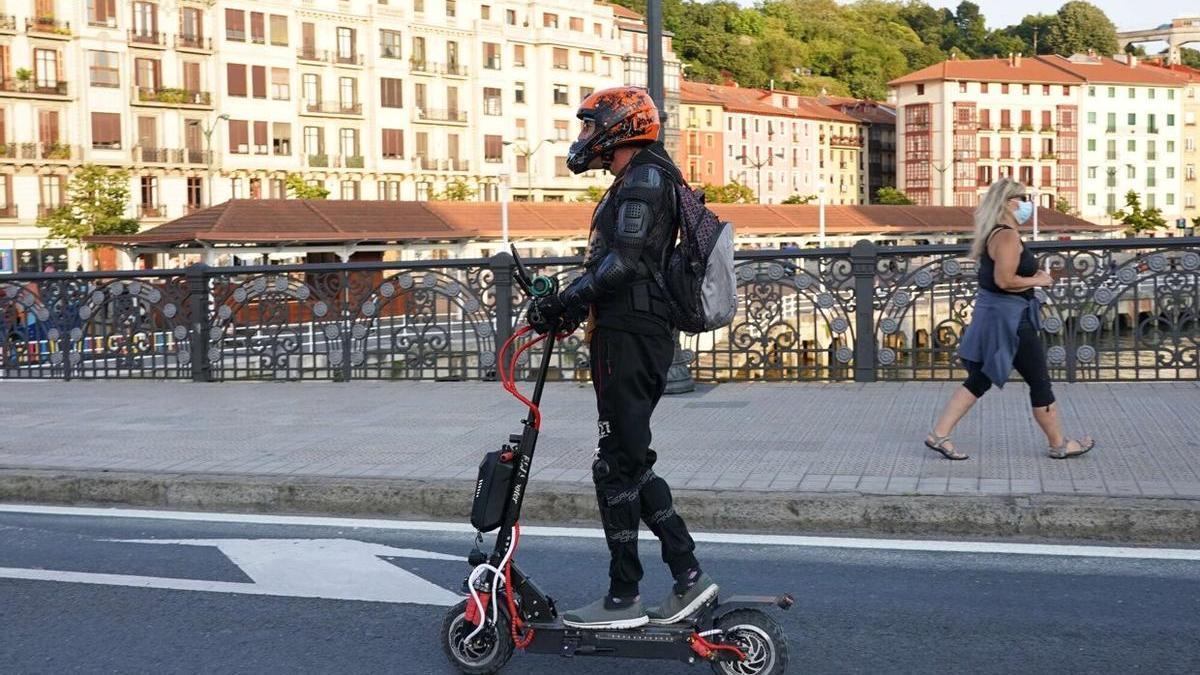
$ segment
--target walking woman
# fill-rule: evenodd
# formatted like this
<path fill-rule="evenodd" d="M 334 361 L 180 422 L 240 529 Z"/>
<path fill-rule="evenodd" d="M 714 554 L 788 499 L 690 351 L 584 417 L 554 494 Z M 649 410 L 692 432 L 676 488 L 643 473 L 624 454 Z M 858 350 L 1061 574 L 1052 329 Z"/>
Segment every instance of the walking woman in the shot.
<path fill-rule="evenodd" d="M 1061 459 L 1081 455 L 1094 448 L 1095 442 L 1089 435 L 1077 440 L 1064 438 L 1049 377 L 1044 346 L 1040 338 L 1040 306 L 1033 289 L 1052 285 L 1054 280 L 1047 272 L 1039 270 L 1034 255 L 1023 246 L 1018 229 L 1030 220 L 1034 207 L 1021 183 L 1005 176 L 992 185 L 975 213 L 975 232 L 970 256 L 978 261 L 978 287 L 972 321 L 965 331 L 958 352 L 969 374 L 963 386 L 954 393 L 925 442 L 926 446 L 952 460 L 965 460 L 969 456 L 958 451 L 950 438 L 955 426 L 991 386 L 1003 387 L 1013 369 L 1018 371 L 1029 387 L 1033 417 L 1046 435 L 1050 458 Z"/>

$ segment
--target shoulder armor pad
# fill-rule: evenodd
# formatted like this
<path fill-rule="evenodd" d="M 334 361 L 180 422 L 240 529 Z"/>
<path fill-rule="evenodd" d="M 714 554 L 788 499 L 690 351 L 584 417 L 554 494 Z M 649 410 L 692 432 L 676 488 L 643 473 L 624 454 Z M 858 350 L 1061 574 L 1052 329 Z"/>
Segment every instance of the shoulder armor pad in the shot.
<path fill-rule="evenodd" d="M 666 184 L 667 178 L 663 173 L 661 168 L 652 164 L 642 164 L 631 169 L 630 174 L 623 183 L 622 187 L 632 189 L 660 189 Z"/>

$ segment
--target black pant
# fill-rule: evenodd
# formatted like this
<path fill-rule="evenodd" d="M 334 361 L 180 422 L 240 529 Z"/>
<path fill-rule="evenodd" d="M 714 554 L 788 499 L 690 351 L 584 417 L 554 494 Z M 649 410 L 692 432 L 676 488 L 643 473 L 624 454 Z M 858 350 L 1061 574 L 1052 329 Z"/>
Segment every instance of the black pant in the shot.
<path fill-rule="evenodd" d="M 637 546 L 639 517 L 661 541 L 663 558 L 675 576 L 699 565 L 693 555 L 694 544 L 681 517 L 673 509 L 671 493 L 667 482 L 653 473 L 656 453 L 649 447 L 651 441 L 650 418 L 665 389 L 666 376 L 674 354 L 674 341 L 666 335 L 643 335 L 602 327 L 596 329 L 591 338 L 591 369 L 599 416 L 599 440 L 593 475 L 601 518 L 610 552 L 610 594 L 623 597 L 636 596 L 643 571 L 638 558 Z"/>
<path fill-rule="evenodd" d="M 1023 317 L 1018 327 L 1018 348 L 1014 358 L 1014 367 L 1029 386 L 1032 407 L 1047 407 L 1055 402 L 1048 370 L 1044 346 L 1036 329 L 1027 317 Z M 971 361 L 964 361 L 969 373 L 964 385 L 976 398 L 982 397 L 994 383 L 981 371 L 982 364 Z"/>

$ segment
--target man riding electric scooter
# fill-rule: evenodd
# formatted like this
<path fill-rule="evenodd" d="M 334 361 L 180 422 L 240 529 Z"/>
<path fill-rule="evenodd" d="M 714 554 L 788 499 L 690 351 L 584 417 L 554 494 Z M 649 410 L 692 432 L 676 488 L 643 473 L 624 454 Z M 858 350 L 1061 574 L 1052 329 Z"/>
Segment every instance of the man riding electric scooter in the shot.
<path fill-rule="evenodd" d="M 645 89 L 621 86 L 593 93 L 582 102 L 577 114 L 584 126 L 570 149 L 566 165 L 574 174 L 604 168 L 616 177 L 593 214 L 584 273 L 559 294 L 535 300 L 530 311 L 530 324 L 539 332 L 573 330 L 586 319 L 591 358 L 591 373 L 599 415 L 599 441 L 592 469 L 601 518 L 611 556 L 609 590 L 601 600 L 562 615 L 564 625 L 577 628 L 634 628 L 648 623 L 671 624 L 691 614 L 716 595 L 719 587 L 700 569 L 686 525 L 674 508 L 668 483 L 652 471 L 657 456 L 651 448 L 650 418 L 663 392 L 674 351 L 669 299 L 655 280 L 675 239 L 678 225 L 675 185 L 684 180 L 658 138 L 660 129 L 659 111 Z M 676 581 L 662 604 L 645 610 L 638 594 L 643 571 L 637 553 L 639 518 L 662 542 L 662 557 Z"/>

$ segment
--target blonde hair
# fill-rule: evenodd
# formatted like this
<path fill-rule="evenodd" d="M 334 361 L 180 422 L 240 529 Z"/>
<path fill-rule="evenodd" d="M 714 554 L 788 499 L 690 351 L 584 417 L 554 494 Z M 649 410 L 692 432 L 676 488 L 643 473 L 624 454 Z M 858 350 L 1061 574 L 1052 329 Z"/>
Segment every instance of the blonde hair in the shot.
<path fill-rule="evenodd" d="M 1024 184 L 1009 177 L 1002 177 L 993 183 L 974 213 L 975 229 L 970 255 L 974 259 L 979 259 L 985 250 L 989 235 L 999 222 L 1009 199 L 1023 196 L 1026 191 Z"/>

